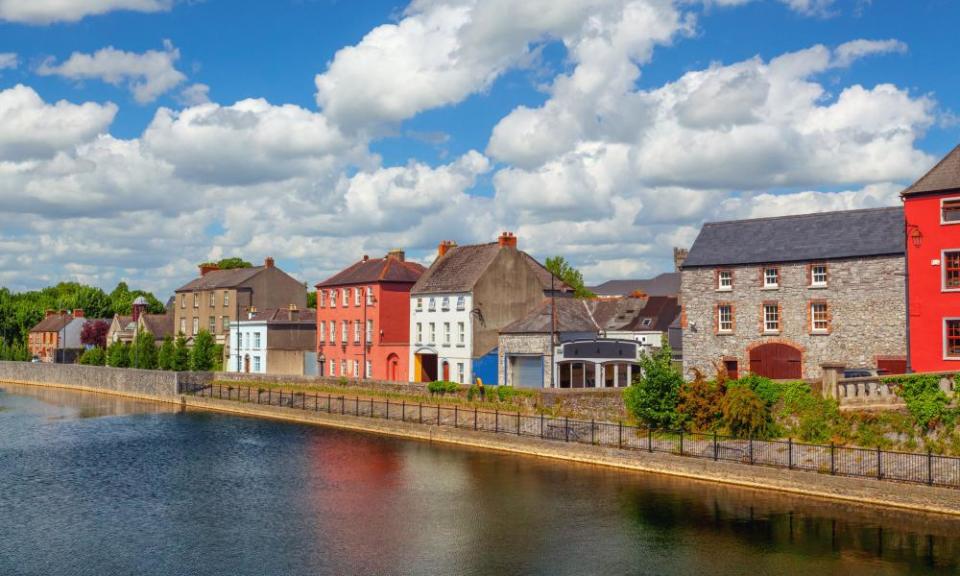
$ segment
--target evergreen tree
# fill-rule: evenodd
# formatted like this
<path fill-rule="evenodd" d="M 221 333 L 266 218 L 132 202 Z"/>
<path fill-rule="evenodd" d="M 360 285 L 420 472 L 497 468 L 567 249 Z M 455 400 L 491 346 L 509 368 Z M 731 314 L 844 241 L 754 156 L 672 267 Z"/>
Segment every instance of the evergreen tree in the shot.
<path fill-rule="evenodd" d="M 134 341 L 133 348 L 130 353 L 131 366 L 135 368 L 148 369 L 156 369 L 157 365 L 157 349 L 155 345 L 153 336 L 148 332 L 138 330 L 137 334 Z"/>
<path fill-rule="evenodd" d="M 194 343 L 191 352 L 191 358 L 190 363 L 192 371 L 210 371 L 214 369 L 216 364 L 216 346 L 212 335 L 207 330 L 200 330 L 194 339 Z"/>
<path fill-rule="evenodd" d="M 122 368 L 130 366 L 130 355 L 129 346 L 121 342 L 114 342 L 107 348 L 107 366 Z"/>
<path fill-rule="evenodd" d="M 186 337 L 181 331 L 176 338 L 174 349 L 174 353 L 172 366 L 172 370 L 179 371 L 186 371 L 190 370 L 191 364 L 191 355 L 188 347 Z"/>
<path fill-rule="evenodd" d="M 672 351 L 664 336 L 661 348 L 650 354 L 643 354 L 639 361 L 641 372 L 624 392 L 624 401 L 627 408 L 636 418 L 652 426 L 669 427 L 678 422 L 678 406 L 683 379 L 681 372 L 672 363 Z"/>
<path fill-rule="evenodd" d="M 79 363 L 83 365 L 101 366 L 105 365 L 107 357 L 106 351 L 104 349 L 97 347 L 93 347 L 84 352 L 79 359 Z"/>
<path fill-rule="evenodd" d="M 172 337 L 168 336 L 164 338 L 163 343 L 159 349 L 157 367 L 161 370 L 173 370 L 175 366 L 175 346 Z"/>

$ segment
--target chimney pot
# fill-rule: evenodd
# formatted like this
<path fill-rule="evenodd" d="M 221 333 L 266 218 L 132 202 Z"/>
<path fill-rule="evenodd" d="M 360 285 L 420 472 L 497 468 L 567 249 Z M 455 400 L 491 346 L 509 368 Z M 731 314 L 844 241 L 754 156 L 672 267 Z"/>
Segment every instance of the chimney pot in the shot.
<path fill-rule="evenodd" d="M 79 308 L 73 310 L 73 317 L 76 318 L 84 318 L 84 310 Z"/>
<path fill-rule="evenodd" d="M 498 243 L 501 248 L 506 247 L 517 248 L 517 237 L 513 233 L 508 231 L 503 231 L 498 239 Z"/>
<path fill-rule="evenodd" d="M 55 315 L 56 311 L 52 309 L 46 309 L 45 312 L 45 318 L 48 318 L 54 315 Z"/>
<path fill-rule="evenodd" d="M 438 247 L 438 257 L 443 257 L 452 248 L 457 246 L 456 242 L 449 240 L 441 241 Z"/>
<path fill-rule="evenodd" d="M 199 265 L 200 276 L 204 276 L 208 273 L 214 271 L 219 270 L 219 266 L 214 263 L 204 263 Z"/>
<path fill-rule="evenodd" d="M 269 268 L 273 268 L 275 265 L 275 261 L 273 257 L 269 256 L 265 258 L 264 263 L 265 267 Z"/>
<path fill-rule="evenodd" d="M 678 272 L 680 271 L 688 255 L 689 250 L 684 248 L 675 247 L 673 251 L 674 253 L 674 257 L 675 271 Z"/>
<path fill-rule="evenodd" d="M 405 252 L 401 249 L 394 249 L 387 253 L 387 258 L 392 258 L 401 262 L 405 262 Z"/>
<path fill-rule="evenodd" d="M 364 254 L 362 258 L 363 261 L 365 262 L 369 260 L 369 256 L 370 255 Z"/>
<path fill-rule="evenodd" d="M 299 318 L 299 311 L 298 307 L 294 304 L 290 304 L 288 308 L 289 320 L 292 321 L 297 321 Z"/>

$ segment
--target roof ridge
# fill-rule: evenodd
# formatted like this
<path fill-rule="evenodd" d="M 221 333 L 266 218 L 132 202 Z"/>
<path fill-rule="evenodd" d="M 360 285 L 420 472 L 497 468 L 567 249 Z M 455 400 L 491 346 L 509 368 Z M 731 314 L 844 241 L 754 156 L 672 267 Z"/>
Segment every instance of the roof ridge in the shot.
<path fill-rule="evenodd" d="M 952 157 L 956 153 L 960 154 L 960 144 L 958 144 L 945 155 L 931 168 L 909 186 L 901 192 L 901 197 L 907 194 L 921 182 L 936 171 Z M 946 188 L 943 190 L 948 190 L 953 188 Z M 939 190 L 928 190 L 932 192 Z"/>
<path fill-rule="evenodd" d="M 708 221 L 703 223 L 704 227 L 708 226 L 734 224 L 748 222 L 770 221 L 792 219 L 799 219 L 839 214 L 859 213 L 877 211 L 886 211 L 903 210 L 903 206 L 888 206 L 884 207 L 877 207 L 842 210 L 836 210 L 816 212 L 809 212 L 798 214 L 774 216 L 767 217 L 747 218 L 731 220 Z"/>

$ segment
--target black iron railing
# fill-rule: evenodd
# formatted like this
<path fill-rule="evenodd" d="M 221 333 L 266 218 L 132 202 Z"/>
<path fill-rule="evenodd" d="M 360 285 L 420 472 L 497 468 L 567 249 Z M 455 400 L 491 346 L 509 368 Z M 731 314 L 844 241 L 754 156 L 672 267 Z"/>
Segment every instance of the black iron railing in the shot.
<path fill-rule="evenodd" d="M 604 446 L 628 450 L 677 454 L 683 456 L 815 472 L 827 474 L 960 488 L 960 458 L 926 453 L 911 453 L 835 445 L 821 445 L 782 440 L 760 440 L 739 438 L 712 433 L 693 433 L 680 430 L 665 430 L 604 421 L 582 420 L 542 415 L 525 415 L 515 411 L 504 411 L 418 402 L 394 401 L 315 392 L 299 392 L 214 383 L 189 389 L 186 393 L 202 397 L 284 407 L 290 409 L 393 420 L 431 425 Z"/>

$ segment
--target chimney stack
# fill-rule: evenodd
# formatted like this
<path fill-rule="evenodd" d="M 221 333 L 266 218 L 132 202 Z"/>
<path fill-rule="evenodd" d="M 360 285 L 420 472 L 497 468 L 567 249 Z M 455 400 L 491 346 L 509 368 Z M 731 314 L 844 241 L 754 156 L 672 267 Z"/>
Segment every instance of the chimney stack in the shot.
<path fill-rule="evenodd" d="M 48 318 L 56 314 L 56 311 L 52 309 L 46 309 L 45 312 L 45 318 Z"/>
<path fill-rule="evenodd" d="M 685 261 L 688 255 L 689 250 L 683 248 L 675 247 L 673 251 L 674 253 L 674 257 L 675 271 L 679 272 Z"/>
<path fill-rule="evenodd" d="M 248 309 L 248 320 L 252 320 L 257 312 L 257 310 L 255 306 L 250 306 Z"/>
<path fill-rule="evenodd" d="M 517 237 L 511 232 L 505 231 L 501 233 L 498 239 L 498 243 L 501 248 L 506 247 L 517 248 Z"/>
<path fill-rule="evenodd" d="M 76 318 L 84 318 L 84 310 L 82 309 L 77 308 L 72 311 L 73 317 Z"/>
<path fill-rule="evenodd" d="M 269 256 L 265 258 L 264 262 L 264 266 L 267 268 L 273 268 L 275 265 L 275 261 L 273 257 Z"/>
<path fill-rule="evenodd" d="M 294 304 L 290 304 L 288 308 L 289 318 L 290 321 L 299 321 L 299 311 L 298 307 Z"/>
<path fill-rule="evenodd" d="M 401 249 L 392 249 L 387 253 L 387 258 L 391 258 L 401 262 L 405 262 L 405 252 Z"/>
<path fill-rule="evenodd" d="M 364 254 L 361 260 L 365 262 L 369 260 L 369 255 L 365 254 Z"/>
<path fill-rule="evenodd" d="M 456 242 L 451 240 L 445 240 L 441 241 L 438 247 L 438 257 L 443 257 L 451 249 L 457 246 Z"/>
<path fill-rule="evenodd" d="M 203 263 L 199 265 L 199 269 L 201 277 L 204 276 L 208 273 L 214 271 L 219 270 L 219 266 L 215 263 L 207 262 L 208 263 Z"/>

